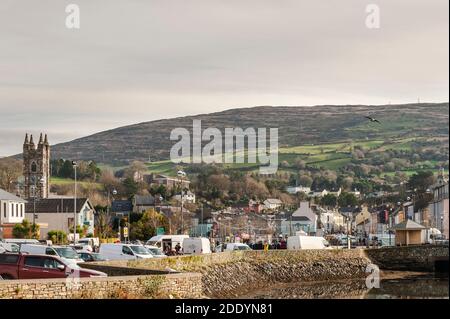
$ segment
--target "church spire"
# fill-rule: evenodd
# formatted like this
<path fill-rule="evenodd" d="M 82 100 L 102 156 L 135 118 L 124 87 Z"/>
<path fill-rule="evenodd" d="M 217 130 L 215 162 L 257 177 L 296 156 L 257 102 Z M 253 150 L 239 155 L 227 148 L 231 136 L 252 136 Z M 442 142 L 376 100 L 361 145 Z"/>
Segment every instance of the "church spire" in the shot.
<path fill-rule="evenodd" d="M 30 136 L 30 140 L 29 144 L 34 145 L 33 137 L 32 133 Z"/>
<path fill-rule="evenodd" d="M 47 134 L 45 134 L 44 143 L 46 145 L 48 145 L 49 144 L 47 136 Z"/>
<path fill-rule="evenodd" d="M 24 145 L 29 143 L 28 138 L 28 133 L 26 133 L 24 143 Z"/>
<path fill-rule="evenodd" d="M 39 143 L 37 144 L 43 144 L 43 136 L 41 132 L 40 134 Z"/>

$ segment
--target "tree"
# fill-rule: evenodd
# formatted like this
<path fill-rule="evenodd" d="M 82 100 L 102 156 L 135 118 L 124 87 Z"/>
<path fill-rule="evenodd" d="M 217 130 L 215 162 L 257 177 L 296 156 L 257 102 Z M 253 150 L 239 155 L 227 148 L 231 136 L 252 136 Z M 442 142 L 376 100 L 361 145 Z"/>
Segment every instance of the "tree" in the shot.
<path fill-rule="evenodd" d="M 138 192 L 139 186 L 137 182 L 132 178 L 128 177 L 122 183 L 123 186 L 126 194 L 127 194 L 128 197 L 130 197 L 134 195 Z"/>
<path fill-rule="evenodd" d="M 337 203 L 337 197 L 333 194 L 327 194 L 321 198 L 320 203 L 325 206 L 331 207 L 335 207 Z"/>
<path fill-rule="evenodd" d="M 97 214 L 96 218 L 95 229 L 95 233 L 98 237 L 103 239 L 115 236 L 114 232 L 112 228 L 112 223 L 111 216 L 109 216 L 103 211 Z"/>
<path fill-rule="evenodd" d="M 358 200 L 355 195 L 351 193 L 344 192 L 342 193 L 341 193 L 338 199 L 338 203 L 340 207 L 355 206 L 357 205 L 358 201 Z"/>
<path fill-rule="evenodd" d="M 38 239 L 39 237 L 39 225 L 30 223 L 28 220 L 24 219 L 21 224 L 15 224 L 13 228 L 13 235 L 15 238 L 34 239 Z"/>
<path fill-rule="evenodd" d="M 301 186 L 306 187 L 311 187 L 313 180 L 310 176 L 306 175 L 301 175 L 299 179 L 299 182 Z"/>
<path fill-rule="evenodd" d="M 19 178 L 22 173 L 22 162 L 18 160 L 10 158 L 0 159 L 0 188 L 1 188 L 9 192 L 13 192 L 14 185 L 13 184 Z"/>
<path fill-rule="evenodd" d="M 131 224 L 130 231 L 130 239 L 135 240 L 147 240 L 156 234 L 157 228 L 162 227 L 167 231 L 169 228 L 169 223 L 167 218 L 163 215 L 151 209 L 144 212 L 141 217 L 138 221 Z"/>
<path fill-rule="evenodd" d="M 432 185 L 436 182 L 436 178 L 433 173 L 432 171 L 420 171 L 415 174 L 412 175 L 409 180 L 409 185 L 411 189 L 416 189 L 420 191 L 425 191 L 428 187 Z"/>

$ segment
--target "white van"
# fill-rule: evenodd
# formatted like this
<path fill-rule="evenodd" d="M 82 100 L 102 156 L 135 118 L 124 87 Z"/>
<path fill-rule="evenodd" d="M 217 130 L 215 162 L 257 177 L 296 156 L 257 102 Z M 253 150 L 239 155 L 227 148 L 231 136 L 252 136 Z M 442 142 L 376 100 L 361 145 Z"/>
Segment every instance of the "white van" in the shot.
<path fill-rule="evenodd" d="M 61 258 L 65 262 L 73 264 L 80 263 L 84 262 L 79 256 L 75 250 L 71 247 L 63 246 L 49 246 L 43 245 L 25 244 L 20 245 L 20 252 L 23 253 L 33 254 L 48 255 L 57 256 Z"/>
<path fill-rule="evenodd" d="M 15 239 L 3 239 L 4 243 L 13 243 L 18 245 L 25 244 L 34 244 L 38 245 L 40 244 L 39 240 L 35 239 L 19 239 L 13 238 Z"/>
<path fill-rule="evenodd" d="M 153 258 L 153 256 L 143 245 L 125 244 L 120 243 L 114 244 L 110 244 L 106 243 L 100 245 L 100 249 L 99 252 L 102 257 L 109 260 L 125 260 L 142 259 Z"/>
<path fill-rule="evenodd" d="M 329 245 L 329 244 L 323 237 L 313 236 L 289 236 L 287 240 L 287 248 L 288 250 L 311 249 L 326 249 Z"/>
<path fill-rule="evenodd" d="M 18 244 L 12 243 L 5 243 L 0 241 L 0 253 L 7 252 L 18 252 L 20 251 L 20 247 Z"/>
<path fill-rule="evenodd" d="M 147 241 L 145 245 L 151 246 L 155 246 L 162 249 L 165 252 L 169 247 L 169 250 L 173 250 L 178 243 L 183 249 L 183 240 L 190 237 L 187 235 L 158 235 L 151 238 Z"/>
<path fill-rule="evenodd" d="M 82 238 L 77 241 L 78 244 L 83 245 L 90 246 L 94 249 L 99 247 L 100 245 L 100 239 L 97 237 L 85 237 L 87 238 Z"/>
<path fill-rule="evenodd" d="M 209 239 L 204 237 L 200 237 L 198 238 L 185 238 L 183 241 L 183 253 L 186 254 L 192 254 L 196 255 L 201 254 L 210 254 L 211 252 L 211 245 Z"/>

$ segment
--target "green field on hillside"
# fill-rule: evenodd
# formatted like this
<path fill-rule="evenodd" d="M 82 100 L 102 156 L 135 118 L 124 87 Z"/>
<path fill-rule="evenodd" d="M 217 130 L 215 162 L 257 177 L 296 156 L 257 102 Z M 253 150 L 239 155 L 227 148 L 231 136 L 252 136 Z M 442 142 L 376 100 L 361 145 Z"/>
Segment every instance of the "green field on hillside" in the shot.
<path fill-rule="evenodd" d="M 393 138 L 385 141 L 378 139 L 370 139 L 337 143 L 310 145 L 306 145 L 291 147 L 280 147 L 278 159 L 279 167 L 279 171 L 298 171 L 295 164 L 299 161 L 303 161 L 307 167 L 334 170 L 338 170 L 344 167 L 350 163 L 352 159 L 351 151 L 356 147 L 360 147 L 367 151 L 374 152 L 381 152 L 389 150 L 410 150 L 413 143 L 420 139 L 414 138 Z M 163 174 L 176 177 L 177 167 L 183 166 L 185 170 L 189 164 L 176 164 L 168 160 L 146 163 L 149 173 Z M 260 166 L 259 163 L 228 163 L 221 166 L 227 170 L 235 170 L 245 172 L 257 172 Z M 423 169 L 430 169 L 435 167 L 437 161 L 428 161 L 421 163 L 416 163 L 417 170 L 404 171 L 408 174 L 412 174 L 418 170 Z M 116 171 L 125 167 L 111 167 L 104 165 L 100 168 L 107 168 Z M 247 151 L 245 151 L 245 158 L 247 162 Z M 386 175 L 392 175 L 396 173 L 386 173 Z M 426 141 L 423 137 L 420 141 Z"/>
<path fill-rule="evenodd" d="M 74 184 L 74 180 L 69 178 L 51 177 L 50 180 L 50 185 L 72 185 Z M 96 187 L 100 187 L 102 186 L 98 183 L 94 183 L 86 181 L 77 181 L 77 184 L 81 185 L 86 186 L 89 184 L 92 185 L 93 183 Z"/>

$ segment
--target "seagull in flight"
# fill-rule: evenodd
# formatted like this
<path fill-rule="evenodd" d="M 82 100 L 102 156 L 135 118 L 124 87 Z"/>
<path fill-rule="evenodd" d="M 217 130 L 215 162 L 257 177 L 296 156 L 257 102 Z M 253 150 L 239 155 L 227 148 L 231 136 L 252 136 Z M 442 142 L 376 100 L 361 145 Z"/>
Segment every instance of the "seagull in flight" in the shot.
<path fill-rule="evenodd" d="M 381 124 L 378 120 L 369 116 L 366 116 L 364 117 L 368 119 L 372 122 L 376 122 L 380 124 Z"/>

